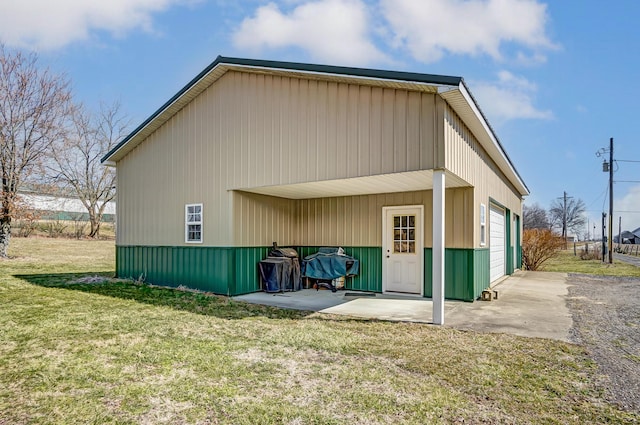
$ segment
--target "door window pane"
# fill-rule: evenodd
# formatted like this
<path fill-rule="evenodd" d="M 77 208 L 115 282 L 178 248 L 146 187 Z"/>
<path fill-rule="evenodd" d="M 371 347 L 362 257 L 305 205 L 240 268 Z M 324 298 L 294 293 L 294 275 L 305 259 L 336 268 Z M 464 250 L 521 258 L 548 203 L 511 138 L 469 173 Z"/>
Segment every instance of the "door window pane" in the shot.
<path fill-rule="evenodd" d="M 394 253 L 415 253 L 415 215 L 395 215 L 394 218 L 393 240 L 394 244 Z"/>

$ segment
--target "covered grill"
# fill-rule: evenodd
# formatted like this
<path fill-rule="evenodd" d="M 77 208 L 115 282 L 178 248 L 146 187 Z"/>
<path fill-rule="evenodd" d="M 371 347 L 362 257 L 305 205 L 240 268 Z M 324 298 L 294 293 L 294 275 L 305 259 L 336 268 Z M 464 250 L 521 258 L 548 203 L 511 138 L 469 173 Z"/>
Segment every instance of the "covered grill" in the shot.
<path fill-rule="evenodd" d="M 324 286 L 328 286 L 330 289 L 335 290 L 335 285 L 326 281 L 332 282 L 336 279 L 357 275 L 359 272 L 359 261 L 353 257 L 345 254 L 343 248 L 329 247 L 321 247 L 317 253 L 305 257 L 302 262 L 302 273 L 303 277 L 323 281 Z"/>
<path fill-rule="evenodd" d="M 275 241 L 270 249 L 267 258 L 259 262 L 258 266 L 263 285 L 263 291 L 270 292 L 296 291 L 301 289 L 302 285 L 299 256 L 296 250 L 292 248 L 284 248 L 278 247 Z"/>

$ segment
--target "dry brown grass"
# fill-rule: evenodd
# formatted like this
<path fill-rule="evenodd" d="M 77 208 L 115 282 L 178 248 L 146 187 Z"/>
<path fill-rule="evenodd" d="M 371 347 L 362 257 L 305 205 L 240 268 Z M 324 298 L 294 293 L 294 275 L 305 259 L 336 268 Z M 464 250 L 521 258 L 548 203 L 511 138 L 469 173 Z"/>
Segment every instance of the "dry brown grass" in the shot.
<path fill-rule="evenodd" d="M 392 323 L 328 317 L 235 302 L 223 297 L 120 281 L 80 282 L 81 276 L 110 275 L 113 265 L 113 243 L 99 241 L 17 240 L 11 249 L 15 259 L 0 261 L 0 401 L 0 423 L 130 423 L 325 424 L 522 423 L 633 423 L 640 418 L 606 402 L 593 382 L 595 368 L 581 347 L 556 341 L 460 331 L 412 323 Z"/>

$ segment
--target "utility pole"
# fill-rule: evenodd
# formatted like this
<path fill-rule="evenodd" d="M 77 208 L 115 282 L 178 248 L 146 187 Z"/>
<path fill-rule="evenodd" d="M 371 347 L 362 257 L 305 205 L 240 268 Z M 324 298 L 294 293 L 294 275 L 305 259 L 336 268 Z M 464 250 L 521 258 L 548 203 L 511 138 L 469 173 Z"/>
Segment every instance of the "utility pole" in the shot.
<path fill-rule="evenodd" d="M 621 216 L 619 216 L 619 232 L 618 237 L 619 235 L 618 244 L 618 248 L 620 248 L 621 243 L 622 245 L 621 232 Z"/>
<path fill-rule="evenodd" d="M 613 138 L 610 138 L 610 147 L 609 151 L 610 155 L 609 168 L 609 222 L 608 236 L 609 262 L 611 265 L 613 262 L 613 254 L 612 250 L 613 236 L 613 175 L 613 154 L 614 150 L 613 145 Z"/>
<path fill-rule="evenodd" d="M 567 194 L 565 190 L 564 192 L 563 213 L 563 236 L 565 247 L 565 251 L 567 248 L 566 219 L 566 210 Z"/>
<path fill-rule="evenodd" d="M 613 243 L 613 163 L 614 159 L 613 154 L 613 138 L 610 138 L 610 142 L 609 149 L 603 148 L 596 152 L 597 157 L 603 156 L 608 150 L 609 154 L 609 163 L 605 159 L 603 162 L 603 172 L 609 172 L 609 208 L 608 235 L 607 246 L 609 251 L 609 255 L 608 257 L 609 263 L 613 263 L 613 255 L 612 251 Z M 606 215 L 603 211 L 603 245 L 604 243 L 604 218 Z M 604 258 L 604 247 L 603 250 L 603 262 Z"/>
<path fill-rule="evenodd" d="M 564 242 L 564 247 L 565 251 L 567 248 L 567 199 L 570 199 L 574 197 L 567 196 L 566 190 L 565 192 L 564 190 L 563 195 L 565 196 L 557 198 L 558 199 L 563 199 L 563 212 L 562 231 L 562 235 Z"/>
<path fill-rule="evenodd" d="M 603 212 L 602 215 L 602 261 L 605 262 L 606 253 L 605 236 L 606 222 L 606 218 L 607 214 Z"/>

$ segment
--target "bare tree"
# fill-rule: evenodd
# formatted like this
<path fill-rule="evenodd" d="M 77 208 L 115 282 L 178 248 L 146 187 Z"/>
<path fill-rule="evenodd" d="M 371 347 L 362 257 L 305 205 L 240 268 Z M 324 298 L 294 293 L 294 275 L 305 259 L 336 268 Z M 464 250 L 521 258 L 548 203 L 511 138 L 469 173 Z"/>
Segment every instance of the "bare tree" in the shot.
<path fill-rule="evenodd" d="M 550 225 L 547 214 L 546 210 L 536 203 L 531 205 L 523 204 L 523 227 L 526 231 L 526 229 L 550 229 Z"/>
<path fill-rule="evenodd" d="M 584 203 L 581 199 L 576 199 L 572 197 L 567 197 L 565 198 L 557 199 L 552 202 L 549 212 L 550 221 L 555 227 L 559 227 L 562 231 L 561 235 L 565 241 L 568 231 L 573 231 L 576 235 L 581 232 L 585 225 L 586 221 L 585 215 L 586 207 Z"/>
<path fill-rule="evenodd" d="M 17 196 L 22 184 L 39 171 L 50 145 L 56 140 L 62 137 L 71 97 L 68 80 L 63 75 L 57 75 L 38 65 L 38 56 L 34 53 L 25 54 L 21 52 L 7 49 L 0 42 L 0 162 L 2 183 L 0 195 L 0 257 L 6 257 L 10 241 L 12 220 L 15 215 Z"/>
<path fill-rule="evenodd" d="M 113 200 L 116 194 L 115 187 L 116 174 L 114 168 L 103 166 L 100 161 L 101 157 L 113 147 L 125 136 L 129 121 L 121 112 L 121 106 L 117 102 L 111 105 L 102 104 L 98 113 L 93 115 L 88 112 L 83 106 L 77 106 L 74 111 L 70 130 L 66 138 L 56 143 L 51 151 L 51 159 L 50 172 L 58 183 L 74 192 L 78 197 L 88 212 L 90 227 L 89 237 L 98 237 L 101 223 L 107 203 Z"/>

